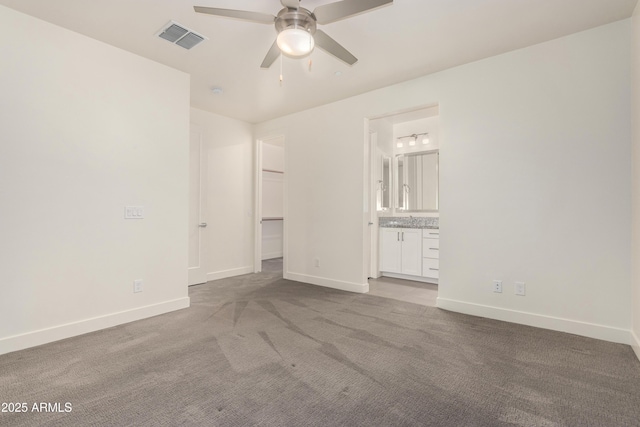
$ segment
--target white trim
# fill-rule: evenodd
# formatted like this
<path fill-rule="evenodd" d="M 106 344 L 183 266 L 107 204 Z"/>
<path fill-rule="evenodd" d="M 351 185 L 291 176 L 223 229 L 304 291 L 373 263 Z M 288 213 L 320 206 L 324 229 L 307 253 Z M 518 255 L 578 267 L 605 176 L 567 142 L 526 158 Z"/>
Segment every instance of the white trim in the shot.
<path fill-rule="evenodd" d="M 438 284 L 438 279 L 420 276 L 407 275 L 403 274 L 386 272 L 381 272 L 381 276 L 408 280 L 421 282 L 433 284 Z"/>
<path fill-rule="evenodd" d="M 253 273 L 255 269 L 251 266 L 244 267 L 226 270 L 214 272 L 207 273 L 207 281 L 217 280 L 236 276 Z"/>
<path fill-rule="evenodd" d="M 365 293 L 369 292 L 369 286 L 368 282 L 364 284 L 355 283 L 336 280 L 302 274 L 287 272 L 286 279 L 301 282 L 345 291 L 359 293 Z"/>
<path fill-rule="evenodd" d="M 630 331 L 631 335 L 631 346 L 635 353 L 636 357 L 640 360 L 640 340 L 633 329 Z"/>
<path fill-rule="evenodd" d="M 493 319 L 574 334 L 607 341 L 624 344 L 631 345 L 631 331 L 626 329 L 619 328 L 567 319 L 507 309 L 470 303 L 438 297 L 436 303 L 436 307 L 446 310 Z"/>
<path fill-rule="evenodd" d="M 3 354 L 41 345 L 60 340 L 77 336 L 131 322 L 190 307 L 190 297 L 184 297 L 177 299 L 141 307 L 61 325 L 0 339 L 0 354 Z"/>
<path fill-rule="evenodd" d="M 254 152 L 254 163 L 255 167 L 254 172 L 254 251 L 253 268 L 251 272 L 258 273 L 262 271 L 262 188 L 262 139 L 258 139 L 255 141 Z"/>

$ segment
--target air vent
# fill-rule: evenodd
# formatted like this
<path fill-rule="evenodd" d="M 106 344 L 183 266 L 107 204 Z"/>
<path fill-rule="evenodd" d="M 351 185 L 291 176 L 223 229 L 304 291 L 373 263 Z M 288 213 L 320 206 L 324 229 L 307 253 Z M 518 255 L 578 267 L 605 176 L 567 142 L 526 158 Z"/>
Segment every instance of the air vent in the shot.
<path fill-rule="evenodd" d="M 190 49 L 197 45 L 207 38 L 173 21 L 168 22 L 156 35 L 161 38 L 186 49 Z"/>

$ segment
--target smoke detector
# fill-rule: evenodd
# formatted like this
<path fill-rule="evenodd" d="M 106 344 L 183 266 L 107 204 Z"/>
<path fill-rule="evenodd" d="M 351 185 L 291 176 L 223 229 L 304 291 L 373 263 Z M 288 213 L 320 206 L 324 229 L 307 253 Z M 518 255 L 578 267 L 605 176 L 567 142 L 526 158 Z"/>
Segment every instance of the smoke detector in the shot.
<path fill-rule="evenodd" d="M 197 33 L 174 21 L 170 21 L 155 35 L 172 43 L 182 47 L 188 50 L 208 39 L 205 37 Z"/>

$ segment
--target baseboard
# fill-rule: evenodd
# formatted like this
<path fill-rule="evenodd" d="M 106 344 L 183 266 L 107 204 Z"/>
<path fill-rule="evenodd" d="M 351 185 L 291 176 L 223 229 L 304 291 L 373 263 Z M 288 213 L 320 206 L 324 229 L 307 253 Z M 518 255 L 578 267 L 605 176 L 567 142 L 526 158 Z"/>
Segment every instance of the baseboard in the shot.
<path fill-rule="evenodd" d="M 631 330 L 631 341 L 632 339 L 631 346 L 635 353 L 636 357 L 640 360 L 640 340 L 636 334 L 635 331 Z"/>
<path fill-rule="evenodd" d="M 438 284 L 438 279 L 419 276 L 408 275 L 395 273 L 383 272 L 382 271 L 381 276 L 408 280 L 421 282 L 434 284 Z"/>
<path fill-rule="evenodd" d="M 445 310 L 482 317 L 552 330 L 623 344 L 631 345 L 631 331 L 629 330 L 584 322 L 501 308 L 470 303 L 442 298 L 438 297 L 436 303 L 437 307 Z"/>
<path fill-rule="evenodd" d="M 254 271 L 252 265 L 244 267 L 233 269 L 207 273 L 207 281 L 216 280 L 237 276 L 247 274 L 253 273 Z"/>
<path fill-rule="evenodd" d="M 301 274 L 297 273 L 287 272 L 285 276 L 286 279 L 311 284 L 356 293 L 367 293 L 369 290 L 369 284 L 367 283 L 361 284 L 330 279 L 320 277 Z"/>
<path fill-rule="evenodd" d="M 25 349 L 76 336 L 151 317 L 190 307 L 190 297 L 185 297 L 174 300 L 92 318 L 18 335 L 0 339 L 0 354 L 4 354 Z"/>

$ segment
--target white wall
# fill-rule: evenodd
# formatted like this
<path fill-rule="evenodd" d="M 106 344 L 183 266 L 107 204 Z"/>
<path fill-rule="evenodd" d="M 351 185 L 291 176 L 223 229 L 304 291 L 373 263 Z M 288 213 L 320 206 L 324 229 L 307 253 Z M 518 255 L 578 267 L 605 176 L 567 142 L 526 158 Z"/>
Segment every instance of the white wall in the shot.
<path fill-rule="evenodd" d="M 285 129 L 289 187 L 289 273 L 299 280 L 354 290 L 364 289 L 363 260 L 363 197 L 365 186 L 363 178 L 363 119 L 423 105 L 440 105 L 441 245 L 439 307 L 629 343 L 631 322 L 630 297 L 631 164 L 630 159 L 630 20 L 626 20 L 410 81 L 257 125 L 257 136 Z M 513 296 L 513 282 L 519 279 L 527 283 L 527 297 Z M 504 280 L 504 294 L 490 292 L 491 279 Z M 313 267 L 313 257 L 320 257 L 321 267 Z"/>
<path fill-rule="evenodd" d="M 248 123 L 192 108 L 191 113 L 191 124 L 202 132 L 202 164 L 203 170 L 202 190 L 206 197 L 203 201 L 203 206 L 206 212 L 201 219 L 209 224 L 202 235 L 206 254 L 202 260 L 203 265 L 207 272 L 207 281 L 253 272 L 253 253 L 254 237 L 253 214 L 254 175 L 252 125 Z"/>
<path fill-rule="evenodd" d="M 364 277 L 363 237 L 364 180 L 364 116 L 360 108 L 353 110 L 342 107 L 343 102 L 320 107 L 258 125 L 256 137 L 261 138 L 273 135 L 284 135 L 287 182 L 285 189 L 288 250 L 284 255 L 287 260 L 284 273 L 285 278 L 362 292 L 368 286 Z M 315 259 L 320 262 L 317 268 Z"/>
<path fill-rule="evenodd" d="M 0 6 L 0 23 L 8 35 L 0 43 L 2 62 L 0 69 L 0 184 L 0 354 L 189 306 L 186 284 L 187 246 L 187 188 L 189 97 L 189 75 Z M 144 205 L 145 219 L 124 220 L 124 205 Z M 133 279 L 144 279 L 144 292 L 133 294 Z"/>
<path fill-rule="evenodd" d="M 268 142 L 264 142 L 262 146 L 262 168 L 274 171 L 284 172 L 284 142 L 278 139 L 278 144 L 283 144 L 281 145 L 272 144 Z"/>
<path fill-rule="evenodd" d="M 633 205 L 632 214 L 632 294 L 631 300 L 633 319 L 632 329 L 633 335 L 633 349 L 640 360 L 640 6 L 636 6 L 632 20 L 633 28 L 632 57 L 633 65 L 632 85 L 633 89 L 633 108 L 632 113 L 633 135 L 633 174 L 632 201 Z"/>

